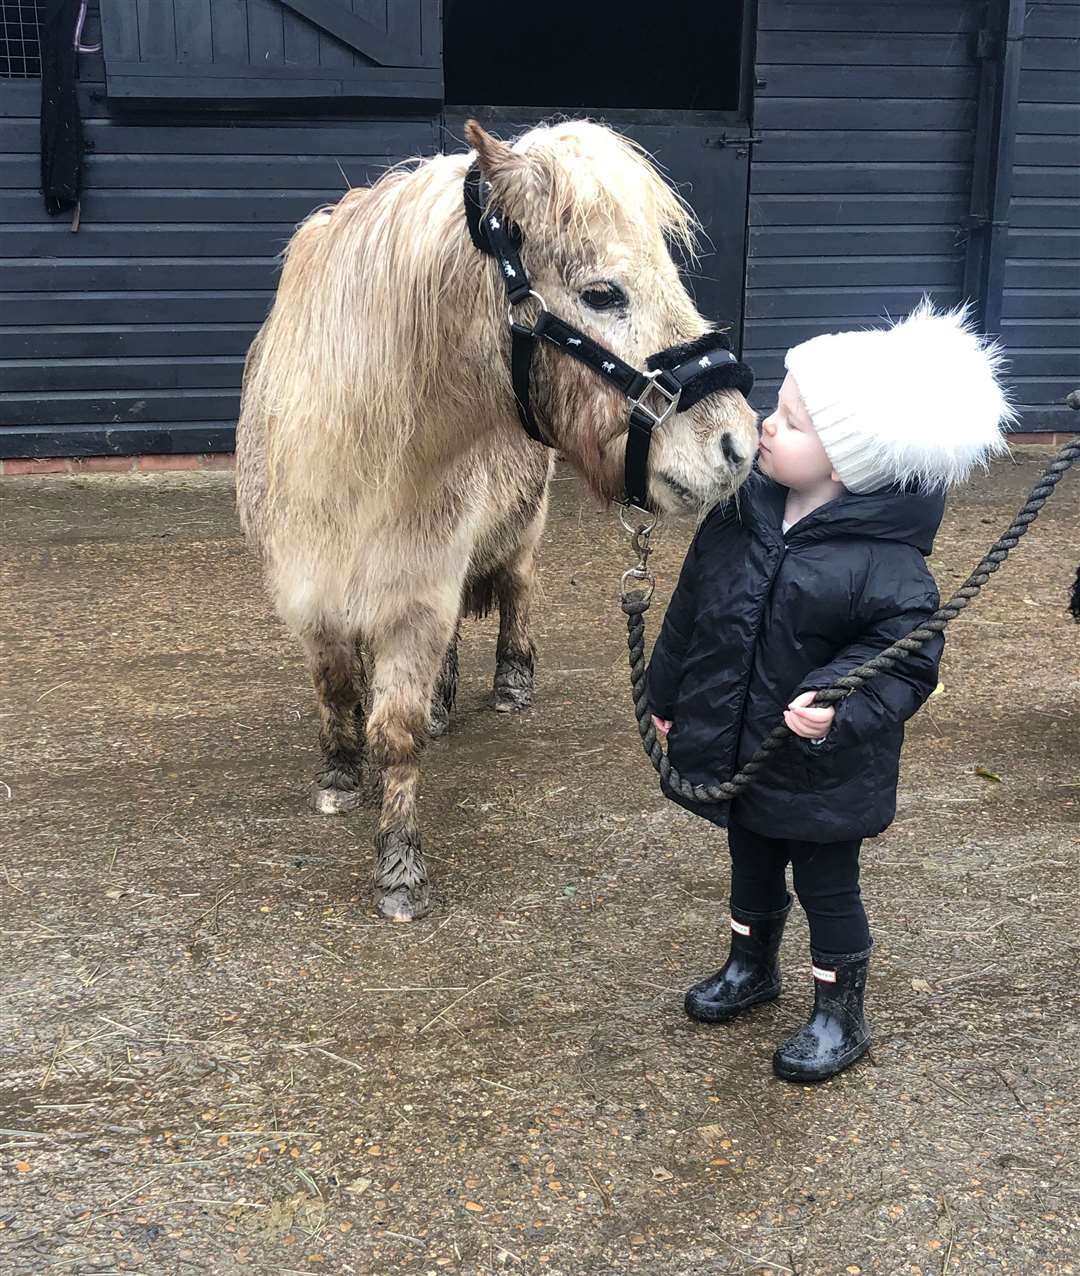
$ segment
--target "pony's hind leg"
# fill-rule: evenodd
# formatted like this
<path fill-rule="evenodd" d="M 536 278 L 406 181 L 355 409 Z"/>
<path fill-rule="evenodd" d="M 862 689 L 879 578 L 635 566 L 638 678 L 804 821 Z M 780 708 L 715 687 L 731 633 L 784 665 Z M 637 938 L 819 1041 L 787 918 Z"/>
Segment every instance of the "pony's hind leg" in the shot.
<path fill-rule="evenodd" d="M 355 810 L 363 801 L 362 771 L 364 748 L 364 720 L 366 687 L 366 668 L 359 642 L 350 634 L 321 630 L 304 641 L 316 691 L 320 721 L 319 740 L 321 759 L 312 788 L 311 802 L 315 810 L 324 814 L 337 814 Z"/>
<path fill-rule="evenodd" d="M 442 666 L 436 681 L 431 703 L 428 728 L 429 736 L 433 738 L 443 737 L 448 731 L 450 714 L 456 702 L 459 680 L 459 658 L 458 653 L 459 629 L 456 629 L 444 655 Z"/>
<path fill-rule="evenodd" d="M 455 628 L 456 614 L 444 615 L 434 606 L 415 602 L 395 624 L 373 640 L 374 668 L 372 704 L 367 723 L 368 757 L 382 770 L 382 807 L 375 843 L 374 900 L 377 910 L 392 921 L 412 921 L 426 914 L 432 906 L 431 886 L 423 856 L 416 809 L 420 774 L 420 756 L 427 734 L 433 693 L 439 672 Z"/>
<path fill-rule="evenodd" d="M 534 538 L 530 537 L 513 559 L 494 574 L 493 583 L 499 607 L 500 623 L 496 654 L 496 669 L 494 683 L 494 708 L 499 712 L 512 712 L 524 710 L 532 705 L 535 650 L 529 628 L 531 601 L 536 575 Z"/>

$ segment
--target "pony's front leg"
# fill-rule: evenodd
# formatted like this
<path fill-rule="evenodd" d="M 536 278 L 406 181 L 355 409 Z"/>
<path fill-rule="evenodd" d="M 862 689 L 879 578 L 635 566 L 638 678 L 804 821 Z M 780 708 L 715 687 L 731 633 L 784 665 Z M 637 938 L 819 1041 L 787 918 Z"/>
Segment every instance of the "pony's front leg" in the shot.
<path fill-rule="evenodd" d="M 529 629 L 531 602 L 536 576 L 535 544 L 543 525 L 542 511 L 528 538 L 511 561 L 494 573 L 493 582 L 499 606 L 500 624 L 496 655 L 496 670 L 494 682 L 494 706 L 497 712 L 514 712 L 530 707 L 533 699 L 533 681 L 536 650 Z"/>
<path fill-rule="evenodd" d="M 311 801 L 315 810 L 323 814 L 338 814 L 355 810 L 362 802 L 362 768 L 364 748 L 364 701 L 366 690 L 366 670 L 359 641 L 351 634 L 323 629 L 303 640 L 317 695 L 320 722 L 319 737 L 321 760 L 312 789 Z"/>
<path fill-rule="evenodd" d="M 377 910 L 392 921 L 412 921 L 426 914 L 432 906 L 431 886 L 422 852 L 416 809 L 420 774 L 420 756 L 428 731 L 430 707 L 436 679 L 455 628 L 456 610 L 445 615 L 429 605 L 417 604 L 373 642 L 374 668 L 372 705 L 367 724 L 368 756 L 381 769 L 383 785 L 382 809 L 375 841 L 374 900 Z"/>

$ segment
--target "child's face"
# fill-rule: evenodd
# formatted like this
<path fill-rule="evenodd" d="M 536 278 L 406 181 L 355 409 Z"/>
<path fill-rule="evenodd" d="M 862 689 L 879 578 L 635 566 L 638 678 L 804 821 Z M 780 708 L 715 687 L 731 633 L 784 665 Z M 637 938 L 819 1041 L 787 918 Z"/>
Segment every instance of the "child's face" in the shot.
<path fill-rule="evenodd" d="M 763 421 L 759 455 L 759 467 L 767 475 L 782 485 L 796 491 L 812 489 L 829 480 L 838 481 L 804 404 L 792 375 L 788 373 L 779 391 L 776 410 Z"/>

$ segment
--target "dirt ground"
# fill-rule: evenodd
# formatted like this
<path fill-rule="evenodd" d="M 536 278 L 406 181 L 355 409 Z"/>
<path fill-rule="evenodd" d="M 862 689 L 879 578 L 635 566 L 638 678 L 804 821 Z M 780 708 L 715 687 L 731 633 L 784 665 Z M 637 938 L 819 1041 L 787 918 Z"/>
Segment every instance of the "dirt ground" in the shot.
<path fill-rule="evenodd" d="M 494 661 L 492 622 L 466 627 L 462 695 L 450 735 L 427 754 L 422 814 L 441 899 L 434 914 L 409 928 L 379 921 L 368 905 L 372 813 L 328 820 L 305 807 L 315 756 L 315 714 L 305 668 L 267 604 L 237 528 L 228 473 L 15 479 L 0 486 L 0 621 L 4 691 L 0 714 L 0 1273 L 598 1273 L 918 1276 L 1080 1272 L 1080 1137 L 1077 908 L 1080 885 L 1080 637 L 1063 608 L 1080 551 L 1080 474 L 1071 475 L 988 593 L 950 632 L 940 692 L 911 726 L 897 824 L 865 850 L 864 887 L 877 944 L 868 1000 L 876 1034 L 872 1056 L 824 1087 L 796 1088 L 771 1077 L 771 1050 L 802 1021 L 812 996 L 804 919 L 795 916 L 784 943 L 785 996 L 729 1027 L 704 1027 L 684 1017 L 681 994 L 726 952 L 726 853 L 721 833 L 663 801 L 638 744 L 629 702 L 618 576 L 629 557 L 613 516 L 595 510 L 570 473 L 559 471 L 544 556 L 537 705 L 529 716 L 498 717 L 485 706 Z M 952 501 L 933 564 L 943 591 L 959 581 L 1014 511 L 1049 452 L 1026 448 Z M 656 558 L 662 597 L 670 593 L 691 527 L 670 524 Z"/>

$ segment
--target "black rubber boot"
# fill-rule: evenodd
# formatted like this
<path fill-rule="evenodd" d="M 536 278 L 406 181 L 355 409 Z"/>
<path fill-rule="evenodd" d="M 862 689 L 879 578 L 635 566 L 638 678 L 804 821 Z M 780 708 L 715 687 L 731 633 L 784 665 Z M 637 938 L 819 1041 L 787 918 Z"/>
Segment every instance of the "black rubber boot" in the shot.
<path fill-rule="evenodd" d="M 861 952 L 842 956 L 812 952 L 815 987 L 815 1002 L 809 1021 L 776 1051 L 773 1058 L 774 1073 L 781 1079 L 804 1084 L 825 1080 L 851 1065 L 866 1052 L 870 1043 L 870 1028 L 864 1016 L 864 995 L 871 948 Z"/>
<path fill-rule="evenodd" d="M 778 955 L 785 924 L 792 902 L 789 894 L 787 906 L 775 912 L 757 913 L 731 907 L 731 948 L 726 964 L 711 977 L 691 987 L 685 996 L 685 1010 L 690 1017 L 703 1022 L 726 1022 L 754 1005 L 775 999 L 782 989 Z"/>

